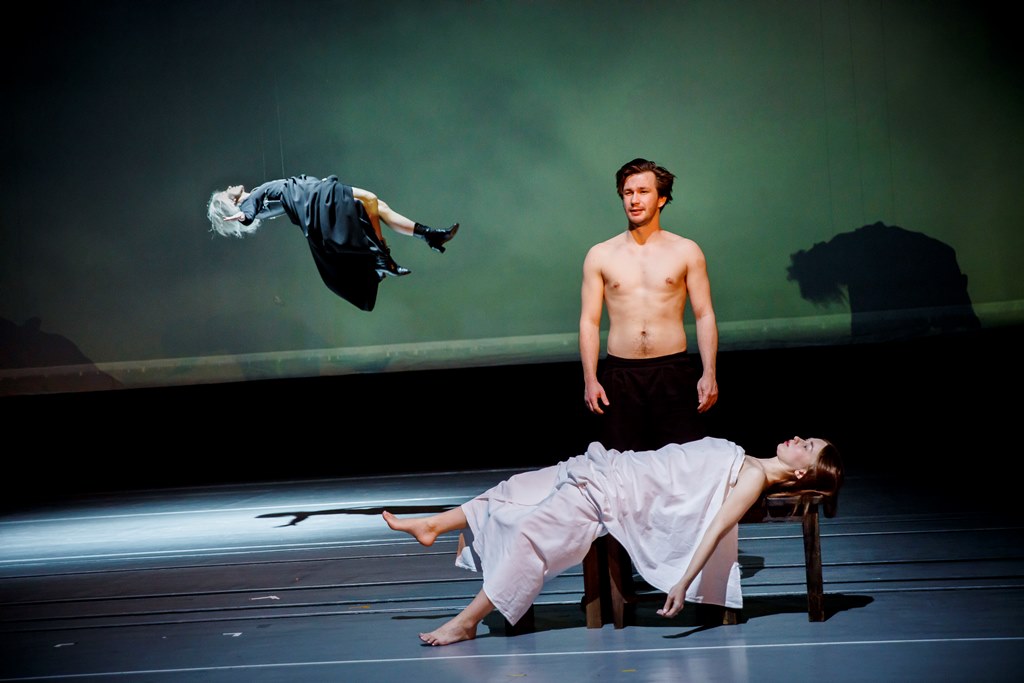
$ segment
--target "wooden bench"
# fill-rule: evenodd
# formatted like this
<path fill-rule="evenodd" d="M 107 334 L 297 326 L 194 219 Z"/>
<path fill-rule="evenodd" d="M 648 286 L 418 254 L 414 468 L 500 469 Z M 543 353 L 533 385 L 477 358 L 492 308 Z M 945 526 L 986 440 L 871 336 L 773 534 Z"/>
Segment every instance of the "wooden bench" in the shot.
<path fill-rule="evenodd" d="M 663 594 L 639 595 L 634 591 L 632 562 L 622 546 L 609 534 L 594 541 L 583 563 L 584 592 L 583 603 L 587 628 L 599 628 L 609 623 L 620 629 L 634 622 L 635 605 L 642 600 L 663 600 Z M 793 491 L 767 494 L 744 517 L 740 523 L 783 522 L 801 522 L 803 534 L 809 621 L 824 621 L 825 617 L 819 522 L 819 513 L 831 518 L 835 513 L 834 501 L 818 491 Z M 514 627 L 506 622 L 506 633 L 511 635 L 533 631 L 533 607 L 527 613 Z M 739 620 L 736 610 L 719 608 L 724 610 L 720 616 L 722 624 L 735 624 Z"/>

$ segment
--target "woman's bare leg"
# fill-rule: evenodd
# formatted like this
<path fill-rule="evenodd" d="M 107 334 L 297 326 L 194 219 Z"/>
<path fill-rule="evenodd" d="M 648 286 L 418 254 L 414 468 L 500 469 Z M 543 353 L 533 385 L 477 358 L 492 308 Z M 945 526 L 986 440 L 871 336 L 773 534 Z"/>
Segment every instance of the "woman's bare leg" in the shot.
<path fill-rule="evenodd" d="M 424 546 L 429 546 L 434 543 L 438 535 L 467 527 L 469 523 L 461 506 L 435 515 L 417 518 L 401 519 L 386 510 L 382 514 L 384 519 L 391 529 L 408 533 Z M 469 605 L 455 617 L 434 631 L 419 634 L 420 640 L 431 645 L 445 645 L 475 638 L 477 625 L 495 608 L 482 589 Z"/>
<path fill-rule="evenodd" d="M 471 603 L 455 617 L 433 632 L 419 634 L 420 639 L 425 643 L 436 646 L 445 645 L 475 638 L 478 624 L 493 610 L 494 606 L 482 589 L 481 589 Z"/>
<path fill-rule="evenodd" d="M 362 204 L 371 223 L 371 225 L 378 239 L 383 243 L 384 240 L 380 225 L 379 205 L 378 198 L 372 193 L 353 187 L 353 197 Z"/>
<path fill-rule="evenodd" d="M 354 198 L 363 203 L 372 224 L 379 237 L 381 237 L 380 221 L 386 223 L 389 227 L 403 235 L 414 235 L 415 222 L 393 210 L 390 206 L 373 193 L 364 189 L 353 187 L 352 190 Z"/>
<path fill-rule="evenodd" d="M 458 222 L 443 230 L 432 228 L 414 221 L 395 211 L 385 202 L 371 192 L 360 188 L 352 187 L 353 197 L 362 203 L 368 215 L 379 240 L 384 243 L 380 225 L 382 221 L 392 229 L 402 235 L 418 237 L 426 242 L 431 250 L 442 253 L 446 250 L 445 244 L 455 236 L 460 227 Z"/>
<path fill-rule="evenodd" d="M 413 235 L 416 223 L 410 219 L 392 209 L 387 203 L 382 200 L 378 200 L 380 218 L 390 227 L 396 231 L 404 235 Z"/>
<path fill-rule="evenodd" d="M 401 519 L 387 511 L 383 511 L 383 518 L 391 529 L 408 533 L 424 546 L 431 546 L 439 535 L 450 531 L 467 528 L 468 523 L 465 513 L 460 506 L 432 516 L 406 519 Z"/>

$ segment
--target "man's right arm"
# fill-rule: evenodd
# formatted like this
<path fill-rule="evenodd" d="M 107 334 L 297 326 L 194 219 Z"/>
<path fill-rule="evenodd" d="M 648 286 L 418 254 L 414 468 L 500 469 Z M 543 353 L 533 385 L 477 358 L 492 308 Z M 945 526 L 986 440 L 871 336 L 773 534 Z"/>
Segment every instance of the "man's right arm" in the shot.
<path fill-rule="evenodd" d="M 598 414 L 604 414 L 600 404 L 607 406 L 609 402 L 604 390 L 597 377 L 597 368 L 600 349 L 600 329 L 604 292 L 604 284 L 599 263 L 598 247 L 592 247 L 584 260 L 581 294 L 581 312 L 579 330 L 579 345 L 585 385 L 585 402 L 589 410 Z"/>

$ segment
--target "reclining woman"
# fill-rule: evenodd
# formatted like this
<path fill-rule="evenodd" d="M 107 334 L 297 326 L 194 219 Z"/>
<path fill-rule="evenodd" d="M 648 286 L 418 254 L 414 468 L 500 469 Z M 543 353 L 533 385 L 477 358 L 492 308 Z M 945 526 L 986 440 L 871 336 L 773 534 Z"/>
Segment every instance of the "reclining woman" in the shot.
<path fill-rule="evenodd" d="M 741 608 L 737 524 L 767 490 L 816 490 L 835 499 L 843 480 L 843 464 L 837 448 L 825 439 L 795 437 L 778 445 L 774 458 L 753 458 L 734 442 L 710 437 L 685 444 L 670 444 L 655 451 L 621 452 L 592 443 L 587 452 L 553 466 L 515 475 L 457 508 L 427 517 L 401 519 L 386 511 L 382 515 L 390 528 L 410 534 L 427 547 L 442 533 L 468 528 L 472 537 L 457 558 L 456 565 L 483 573 L 483 588 L 462 612 L 433 632 L 419 634 L 430 645 L 444 645 L 475 638 L 478 623 L 496 608 L 513 625 L 528 610 L 548 579 L 582 562 L 594 539 L 610 533 L 630 555 L 637 571 L 647 583 L 668 595 L 658 614 L 674 618 L 688 601 Z"/>

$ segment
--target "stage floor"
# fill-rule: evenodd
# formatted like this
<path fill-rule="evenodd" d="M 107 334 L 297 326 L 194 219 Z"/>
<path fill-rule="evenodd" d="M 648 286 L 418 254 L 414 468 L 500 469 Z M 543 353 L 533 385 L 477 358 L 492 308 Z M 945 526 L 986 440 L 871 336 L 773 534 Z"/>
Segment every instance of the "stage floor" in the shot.
<path fill-rule="evenodd" d="M 634 627 L 586 629 L 581 609 L 582 577 L 579 568 L 551 581 L 536 604 L 536 632 L 508 637 L 498 614 L 484 620 L 476 640 L 443 647 L 422 646 L 416 634 L 434 629 L 463 607 L 480 588 L 480 576 L 453 567 L 456 535 L 445 536 L 429 549 L 387 528 L 378 514 L 383 507 L 400 514 L 421 514 L 457 505 L 517 470 L 496 470 L 113 492 L 9 511 L 0 516 L 0 676 L 3 681 L 416 681 L 726 681 L 1019 681 L 1024 674 L 1024 537 L 1020 520 L 980 505 L 908 490 L 878 474 L 850 476 L 836 517 L 821 521 L 827 620 L 807 621 L 800 526 L 786 523 L 746 524 L 739 528 L 745 604 L 740 625 L 701 628 L 691 607 L 674 621 L 656 616 L 656 603 L 640 603 Z"/>

